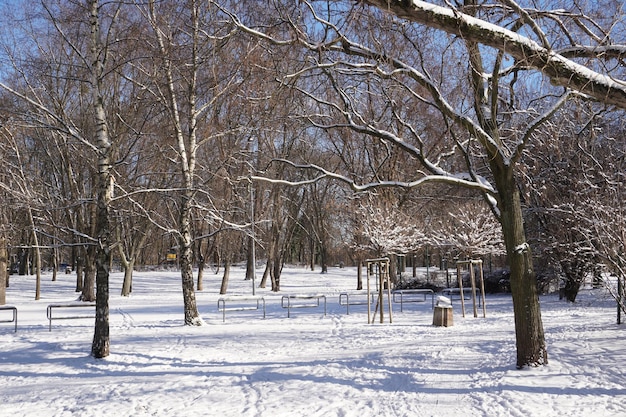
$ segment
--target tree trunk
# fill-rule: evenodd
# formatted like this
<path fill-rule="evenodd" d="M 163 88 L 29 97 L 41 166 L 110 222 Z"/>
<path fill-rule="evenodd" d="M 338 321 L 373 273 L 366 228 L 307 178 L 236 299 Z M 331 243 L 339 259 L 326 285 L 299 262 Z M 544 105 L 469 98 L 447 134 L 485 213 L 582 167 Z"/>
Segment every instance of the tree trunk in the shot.
<path fill-rule="evenodd" d="M 389 260 L 389 276 L 390 282 L 393 288 L 394 287 L 398 284 L 398 277 L 397 268 L 398 260 L 397 255 L 393 254 L 389 254 L 388 256 Z M 427 282 L 430 282 L 428 281 L 429 277 L 427 277 Z"/>
<path fill-rule="evenodd" d="M 29 207 L 28 212 L 29 220 L 32 232 L 33 244 L 34 252 L 34 266 L 36 277 L 36 283 L 35 300 L 39 300 L 41 296 L 41 252 L 39 246 L 38 237 L 36 231 L 33 214 L 31 209 Z"/>
<path fill-rule="evenodd" d="M 110 195 L 111 190 L 107 184 L 100 184 L 99 190 L 97 223 L 98 237 L 98 243 L 95 262 L 96 268 L 96 319 L 94 335 L 92 346 L 92 355 L 96 358 L 103 358 L 109 356 L 110 350 L 109 317 L 109 281 L 111 253 L 110 248 L 111 232 L 110 234 L 109 211 Z M 101 181 L 110 184 L 110 180 L 108 172 L 105 174 L 101 172 Z"/>
<path fill-rule="evenodd" d="M 20 251 L 18 255 L 19 257 L 19 267 L 18 274 L 21 276 L 26 275 L 28 270 L 29 258 L 29 251 L 26 249 L 20 249 Z"/>
<path fill-rule="evenodd" d="M 220 290 L 220 294 L 222 295 L 227 293 L 227 291 L 230 275 L 230 269 L 231 265 L 230 256 L 227 256 L 225 262 L 224 267 L 224 271 L 221 285 Z"/>
<path fill-rule="evenodd" d="M 197 290 L 199 291 L 203 291 L 203 274 L 205 266 L 204 258 L 201 252 L 199 250 L 198 254 L 199 258 L 198 263 L 197 286 Z"/>
<path fill-rule="evenodd" d="M 271 260 L 268 259 L 266 263 L 266 264 L 263 275 L 261 281 L 259 285 L 259 288 L 266 288 L 266 286 L 267 280 L 270 274 L 271 264 Z"/>
<path fill-rule="evenodd" d="M 121 291 L 121 296 L 129 296 L 132 292 L 132 283 L 135 260 L 136 259 L 132 258 L 123 264 L 124 268 L 124 276 L 123 283 Z"/>
<path fill-rule="evenodd" d="M 271 292 L 280 292 L 280 279 L 282 271 L 282 257 L 279 251 L 278 252 L 272 262 L 272 267 L 270 271 L 270 276 L 272 285 Z"/>
<path fill-rule="evenodd" d="M 495 176 L 499 197 L 500 218 L 511 272 L 510 279 L 514 311 L 517 353 L 517 367 L 546 365 L 548 360 L 535 275 L 533 267 L 531 249 L 526 241 L 520 197 L 511 168 L 504 170 L 494 170 L 494 173 L 501 173 Z"/>
<path fill-rule="evenodd" d="M 316 246 L 315 239 L 311 238 L 309 239 L 310 243 L 310 270 L 314 272 L 315 266 L 315 260 L 317 247 Z"/>
<path fill-rule="evenodd" d="M 75 292 L 82 292 L 83 284 L 83 276 L 84 272 L 83 270 L 84 258 L 83 254 L 79 254 L 76 259 L 76 285 Z M 84 252 L 84 250 L 82 249 L 78 249 L 78 252 Z"/>
<path fill-rule="evenodd" d="M 6 305 L 6 300 L 7 276 L 8 278 L 7 267 L 8 257 L 6 245 L 6 240 L 4 237 L 0 237 L 0 305 Z"/>
<path fill-rule="evenodd" d="M 255 245 L 254 237 L 250 236 L 248 239 L 248 249 L 247 254 L 246 271 L 245 280 L 252 280 L 256 273 L 256 268 L 255 261 L 256 263 L 255 254 L 255 249 L 254 245 Z"/>
<path fill-rule="evenodd" d="M 97 258 L 96 248 L 93 246 L 89 246 L 86 252 L 87 254 L 85 259 L 84 274 L 84 280 L 81 293 L 80 300 L 85 301 L 96 301 L 96 296 L 95 292 L 96 290 L 97 270 L 96 261 L 97 263 L 96 256 Z"/>
<path fill-rule="evenodd" d="M 94 235 L 97 239 L 95 250 L 90 248 L 89 253 L 95 252 L 96 286 L 96 299 L 95 326 L 91 352 L 92 356 L 96 358 L 103 358 L 109 356 L 110 352 L 109 317 L 109 279 L 111 256 L 111 234 L 109 214 L 113 188 L 111 173 L 111 149 L 112 145 L 108 133 L 106 115 L 104 105 L 102 79 L 104 75 L 104 69 L 103 60 L 107 57 L 102 54 L 104 49 L 100 38 L 99 13 L 99 0 L 91 0 L 89 4 L 90 12 L 90 49 L 93 104 L 96 142 L 98 151 L 97 172 L 97 191 Z M 92 264 L 91 256 L 88 264 Z"/>
<path fill-rule="evenodd" d="M 190 206 L 191 196 L 191 187 L 188 187 L 183 198 L 180 216 L 180 235 L 179 239 L 180 255 L 180 263 L 182 283 L 184 310 L 184 324 L 198 326 L 203 323 L 198 312 L 194 288 L 193 265 L 192 261 L 193 253 L 193 244 L 191 236 L 191 210 Z"/>
<path fill-rule="evenodd" d="M 172 59 L 169 54 L 172 45 L 166 44 L 166 40 L 158 26 L 161 19 L 156 17 L 155 0 L 149 0 L 148 4 L 150 21 L 163 62 L 162 72 L 167 86 L 167 106 L 172 119 L 173 127 L 176 140 L 181 172 L 181 187 L 183 191 L 181 197 L 179 217 L 178 236 L 184 309 L 184 325 L 202 325 L 202 320 L 198 312 L 194 288 L 193 268 L 192 205 L 194 194 L 194 180 L 197 150 L 198 145 L 196 136 L 198 116 L 198 110 L 196 106 L 196 81 L 199 65 L 198 58 L 194 50 L 192 62 L 189 63 L 191 74 L 186 87 L 187 95 L 187 103 L 183 106 L 179 105 L 177 82 L 178 77 L 174 75 Z M 190 6 L 192 10 L 190 25 L 193 48 L 197 48 L 199 17 L 196 3 L 192 2 Z M 186 106 L 188 110 L 187 119 L 184 123 L 181 119 L 182 108 Z M 174 58 L 179 59 L 180 55 Z"/>
<path fill-rule="evenodd" d="M 328 253 L 326 245 L 326 242 L 321 242 L 320 249 L 320 257 L 321 269 L 321 273 L 324 274 L 328 272 Z"/>
<path fill-rule="evenodd" d="M 58 252 L 56 248 L 52 249 L 51 259 L 52 263 L 52 281 L 56 281 L 57 280 L 58 266 Z"/>
<path fill-rule="evenodd" d="M 565 278 L 565 284 L 562 290 L 564 296 L 568 302 L 575 302 L 576 299 L 581 286 L 589 269 L 589 264 L 583 260 L 579 262 L 575 260 L 569 261 L 565 260 L 560 262 Z"/>
<path fill-rule="evenodd" d="M 357 263 L 357 290 L 362 290 L 363 288 L 362 269 L 362 261 L 359 259 Z"/>

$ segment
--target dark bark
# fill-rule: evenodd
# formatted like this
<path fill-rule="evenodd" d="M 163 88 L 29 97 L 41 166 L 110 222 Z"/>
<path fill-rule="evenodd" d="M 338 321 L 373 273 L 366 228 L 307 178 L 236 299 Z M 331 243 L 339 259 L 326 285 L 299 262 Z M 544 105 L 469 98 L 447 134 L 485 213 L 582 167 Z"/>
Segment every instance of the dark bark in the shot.
<path fill-rule="evenodd" d="M 200 250 L 201 249 L 199 244 L 198 251 L 198 263 L 197 284 L 197 291 L 203 291 L 203 278 L 205 266 L 205 263 L 204 258 Z"/>
<path fill-rule="evenodd" d="M 97 278 L 97 250 L 95 246 L 90 246 L 86 251 L 86 256 L 84 270 L 84 278 L 80 300 L 85 301 L 95 301 L 96 297 L 95 290 Z M 97 223 L 95 227 L 101 227 Z"/>
<path fill-rule="evenodd" d="M 227 292 L 230 275 L 231 263 L 230 258 L 227 254 L 224 266 L 224 271 L 221 284 L 220 290 L 220 294 L 226 294 Z"/>
<path fill-rule="evenodd" d="M 83 284 L 84 269 L 83 266 L 84 262 L 83 260 L 86 256 L 82 255 L 83 249 L 78 249 L 79 254 L 76 259 L 76 285 L 75 292 L 82 292 Z"/>
<path fill-rule="evenodd" d="M 103 358 L 108 356 L 110 352 L 109 305 L 109 268 L 111 259 L 110 244 L 111 239 L 109 219 L 109 205 L 107 196 L 100 196 L 98 199 L 98 206 L 97 227 L 99 231 L 98 236 L 99 242 L 96 253 L 96 319 L 94 336 L 92 346 L 92 355 L 96 358 Z M 104 185 L 102 192 L 106 194 L 109 190 Z M 101 179 L 108 181 L 108 174 Z"/>
<path fill-rule="evenodd" d="M 514 311 L 517 353 L 517 367 L 546 365 L 548 360 L 535 275 L 533 267 L 531 250 L 526 241 L 519 193 L 517 189 L 512 170 L 512 168 L 504 170 L 494 169 L 499 198 L 500 217 L 511 274 L 510 280 Z"/>
<path fill-rule="evenodd" d="M 328 272 L 328 251 L 326 246 L 326 242 L 322 242 L 320 249 L 320 255 L 321 273 L 324 274 Z"/>
<path fill-rule="evenodd" d="M 272 284 L 272 292 L 280 292 L 280 279 L 283 265 L 282 258 L 279 253 L 272 262 L 272 267 L 270 271 L 270 275 Z"/>
<path fill-rule="evenodd" d="M 6 289 L 7 285 L 8 277 L 7 267 L 8 257 L 5 238 L 1 236 L 0 241 L 0 305 L 6 305 Z"/>
<path fill-rule="evenodd" d="M 254 237 L 250 236 L 248 238 L 248 248 L 247 255 L 245 280 L 252 280 L 254 276 L 255 272 L 255 251 L 254 246 L 255 244 Z"/>
<path fill-rule="evenodd" d="M 29 262 L 29 253 L 28 249 L 20 249 L 18 253 L 19 260 L 19 264 L 18 275 L 22 276 L 27 274 Z"/>
<path fill-rule="evenodd" d="M 52 281 L 56 281 L 57 280 L 58 266 L 58 253 L 57 248 L 53 249 L 51 253 L 52 273 Z"/>
<path fill-rule="evenodd" d="M 573 260 L 569 261 L 562 261 L 561 264 L 562 269 L 565 276 L 565 282 L 563 288 L 561 289 L 562 293 L 566 300 L 573 303 L 576 299 L 581 286 L 583 283 L 586 275 L 591 269 L 591 264 L 584 260 L 576 261 L 578 260 Z"/>

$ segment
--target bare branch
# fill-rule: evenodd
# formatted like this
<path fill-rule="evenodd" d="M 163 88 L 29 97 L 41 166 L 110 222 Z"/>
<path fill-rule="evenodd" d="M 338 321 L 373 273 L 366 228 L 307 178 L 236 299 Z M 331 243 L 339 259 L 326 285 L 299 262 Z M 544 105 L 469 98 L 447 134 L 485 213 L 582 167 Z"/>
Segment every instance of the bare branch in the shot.
<path fill-rule="evenodd" d="M 418 187 L 428 183 L 441 183 L 460 186 L 480 191 L 491 196 L 495 196 L 495 191 L 487 181 L 481 181 L 477 182 L 472 180 L 469 175 L 465 174 L 452 175 L 443 173 L 439 175 L 428 175 L 413 181 L 382 181 L 360 184 L 346 176 L 325 169 L 315 164 L 297 164 L 291 161 L 282 159 L 274 159 L 273 161 L 286 164 L 298 169 L 317 171 L 319 174 L 314 178 L 306 180 L 296 181 L 291 181 L 280 179 L 273 179 L 261 176 L 251 176 L 252 180 L 260 181 L 269 183 L 295 187 L 313 184 L 327 178 L 337 180 L 348 185 L 354 192 L 363 192 L 378 188 L 392 187 L 409 189 Z"/>
<path fill-rule="evenodd" d="M 442 30 L 449 33 L 462 36 L 466 39 L 504 51 L 524 65 L 537 69 L 550 78 L 552 83 L 574 89 L 600 102 L 626 109 L 626 82 L 592 70 L 540 45 L 528 38 L 497 25 L 468 15 L 451 8 L 438 6 L 428 2 L 417 0 L 359 0 L 365 3 L 390 12 L 402 18 Z"/>

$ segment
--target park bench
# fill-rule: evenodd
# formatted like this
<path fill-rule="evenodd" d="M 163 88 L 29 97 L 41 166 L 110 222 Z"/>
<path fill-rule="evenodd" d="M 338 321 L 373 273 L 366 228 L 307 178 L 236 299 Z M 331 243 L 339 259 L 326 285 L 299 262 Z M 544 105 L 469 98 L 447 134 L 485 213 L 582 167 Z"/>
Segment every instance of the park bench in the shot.
<path fill-rule="evenodd" d="M 346 292 L 339 293 L 339 306 L 346 306 L 346 314 L 350 315 L 349 314 L 349 307 L 356 305 L 365 305 L 370 304 L 374 302 L 378 296 L 377 292 L 372 293 L 369 299 L 367 292 L 354 292 L 350 293 Z"/>
<path fill-rule="evenodd" d="M 234 295 L 232 296 L 219 298 L 217 304 L 218 312 L 222 312 L 223 318 L 223 322 L 225 322 L 226 311 L 236 311 L 259 310 L 262 304 L 263 318 L 266 318 L 266 311 L 265 298 L 257 296 L 242 296 Z M 250 303 L 254 300 L 254 304 Z M 227 306 L 228 303 L 231 306 Z"/>
<path fill-rule="evenodd" d="M 51 331 L 52 321 L 55 320 L 81 319 L 86 318 L 92 318 L 96 315 L 94 310 L 90 310 L 90 314 L 88 314 L 84 311 L 88 308 L 97 306 L 92 302 L 76 302 L 74 303 L 63 303 L 51 304 L 47 306 L 47 317 L 49 321 L 49 331 Z M 53 311 L 58 311 L 61 310 L 65 313 L 61 315 L 53 315 Z M 73 310 L 70 315 L 66 310 Z"/>
<path fill-rule="evenodd" d="M 402 312 L 404 303 L 423 302 L 427 301 L 427 295 L 431 295 L 431 304 L 434 309 L 434 291 L 431 289 L 403 289 L 401 290 L 396 290 L 392 291 L 392 299 L 394 303 L 400 303 L 401 311 Z"/>
<path fill-rule="evenodd" d="M 326 316 L 327 307 L 326 298 L 325 294 L 292 294 L 290 295 L 283 295 L 281 299 L 281 307 L 287 309 L 288 313 L 288 317 L 290 317 L 290 312 L 292 308 L 314 308 L 320 306 L 320 300 L 324 300 L 324 315 Z"/>
<path fill-rule="evenodd" d="M 10 320 L 6 319 L 0 320 L 0 323 L 14 323 L 14 331 L 17 332 L 17 308 L 14 306 L 6 305 L 2 305 L 4 306 L 0 306 L 0 311 L 7 311 L 11 310 L 12 312 L 12 319 Z"/>

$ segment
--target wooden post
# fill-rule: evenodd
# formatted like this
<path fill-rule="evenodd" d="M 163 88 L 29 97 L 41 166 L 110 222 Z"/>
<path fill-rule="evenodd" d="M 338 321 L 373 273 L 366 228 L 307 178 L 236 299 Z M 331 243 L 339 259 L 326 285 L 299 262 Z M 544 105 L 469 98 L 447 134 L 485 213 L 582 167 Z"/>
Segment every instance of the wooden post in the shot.
<path fill-rule="evenodd" d="M 388 300 L 388 307 L 390 324 L 392 321 L 391 296 L 391 283 L 389 275 L 389 258 L 380 258 L 378 259 L 369 259 L 365 261 L 367 266 L 367 286 L 368 308 L 368 324 L 373 323 L 377 313 L 379 313 L 381 324 L 384 320 L 384 295 L 385 287 L 386 285 Z M 376 281 L 378 293 L 377 301 L 372 315 L 370 304 L 371 296 L 370 276 L 373 274 Z M 377 309 L 380 308 L 380 313 Z"/>
<path fill-rule="evenodd" d="M 459 289 L 461 303 L 462 311 L 462 316 L 465 317 L 465 305 L 464 300 L 463 287 L 461 271 L 461 266 L 464 262 L 457 262 L 457 278 Z"/>
<path fill-rule="evenodd" d="M 475 279 L 474 266 L 474 262 L 472 261 L 467 265 L 469 265 L 470 277 L 470 282 L 472 294 L 473 311 L 474 317 L 478 316 L 477 312 L 476 297 L 476 286 Z"/>
<path fill-rule="evenodd" d="M 384 308 L 383 300 L 384 290 L 384 274 L 381 263 L 377 263 L 378 279 L 378 287 L 379 291 L 378 296 L 379 296 L 377 306 L 381 307 L 380 308 L 379 314 L 380 316 L 380 323 L 383 323 L 384 319 L 384 312 L 383 314 Z"/>
<path fill-rule="evenodd" d="M 479 276 L 480 280 L 480 296 L 482 300 L 483 317 L 486 317 L 486 308 L 485 295 L 483 270 L 483 264 L 481 259 L 477 260 L 457 261 L 457 277 L 459 285 L 463 317 L 465 317 L 465 309 L 463 288 L 461 272 L 461 265 L 468 265 L 470 274 L 470 282 L 471 286 L 474 317 L 478 317 L 478 313 L 476 303 L 476 293 L 477 289 L 476 284 L 476 277 L 474 271 L 474 265 L 476 265 L 480 268 L 480 272 Z"/>
<path fill-rule="evenodd" d="M 486 304 L 485 293 L 484 280 L 483 269 L 482 260 L 480 263 L 480 276 L 481 294 L 482 300 L 483 314 L 483 318 L 486 318 Z"/>

